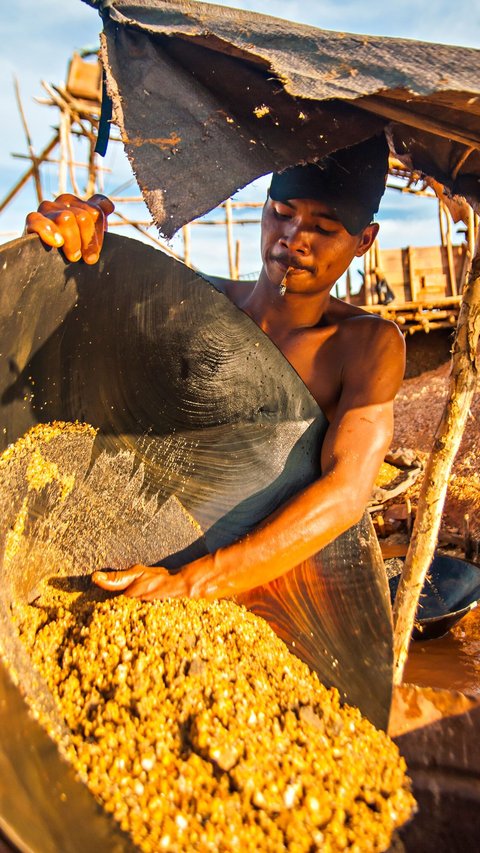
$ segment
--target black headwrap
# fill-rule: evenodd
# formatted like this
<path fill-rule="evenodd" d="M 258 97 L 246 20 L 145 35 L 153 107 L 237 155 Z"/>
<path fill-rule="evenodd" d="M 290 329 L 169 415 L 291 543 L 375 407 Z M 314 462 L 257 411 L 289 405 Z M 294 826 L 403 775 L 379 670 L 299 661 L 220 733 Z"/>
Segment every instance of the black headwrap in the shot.
<path fill-rule="evenodd" d="M 273 200 L 283 202 L 293 199 L 317 199 L 325 202 L 334 210 L 340 221 L 351 235 L 356 235 L 371 222 L 373 215 L 377 212 L 384 191 L 388 169 L 388 146 L 384 133 L 353 146 L 336 151 L 317 162 L 289 168 L 273 175 L 269 193 Z"/>

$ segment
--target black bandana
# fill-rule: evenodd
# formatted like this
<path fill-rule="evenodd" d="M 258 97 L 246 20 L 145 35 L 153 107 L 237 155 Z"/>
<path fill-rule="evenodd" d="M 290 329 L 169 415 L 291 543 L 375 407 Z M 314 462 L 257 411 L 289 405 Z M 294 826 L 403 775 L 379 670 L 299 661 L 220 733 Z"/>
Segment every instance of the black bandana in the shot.
<path fill-rule="evenodd" d="M 317 199 L 326 203 L 332 208 L 347 231 L 352 235 L 358 235 L 371 221 L 373 216 L 378 210 L 385 186 L 388 169 L 388 146 L 384 133 L 356 145 L 334 152 L 315 163 L 292 167 L 273 175 L 269 193 L 273 200 L 283 202 L 293 199 Z"/>

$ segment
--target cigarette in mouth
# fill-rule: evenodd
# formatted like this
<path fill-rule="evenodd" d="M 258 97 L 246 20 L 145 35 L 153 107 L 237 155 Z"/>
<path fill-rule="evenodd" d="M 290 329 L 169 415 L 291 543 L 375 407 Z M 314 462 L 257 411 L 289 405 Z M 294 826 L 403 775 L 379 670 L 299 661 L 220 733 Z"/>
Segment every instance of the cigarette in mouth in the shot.
<path fill-rule="evenodd" d="M 288 267 L 280 283 L 280 295 L 284 295 L 286 291 L 287 287 L 287 277 L 292 267 Z"/>

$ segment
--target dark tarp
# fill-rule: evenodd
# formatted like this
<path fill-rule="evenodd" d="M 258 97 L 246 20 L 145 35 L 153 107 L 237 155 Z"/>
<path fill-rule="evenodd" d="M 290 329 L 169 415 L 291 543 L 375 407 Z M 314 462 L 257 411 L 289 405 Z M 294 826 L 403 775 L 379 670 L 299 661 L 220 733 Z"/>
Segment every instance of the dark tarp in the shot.
<path fill-rule="evenodd" d="M 103 58 L 114 109 L 132 166 L 156 223 L 167 237 L 180 227 L 210 209 L 260 175 L 305 160 L 315 160 L 330 151 L 356 143 L 386 127 L 393 153 L 414 169 L 431 176 L 471 201 L 480 201 L 480 51 L 415 41 L 331 32 L 267 16 L 187 0 L 115 0 L 104 12 Z"/>

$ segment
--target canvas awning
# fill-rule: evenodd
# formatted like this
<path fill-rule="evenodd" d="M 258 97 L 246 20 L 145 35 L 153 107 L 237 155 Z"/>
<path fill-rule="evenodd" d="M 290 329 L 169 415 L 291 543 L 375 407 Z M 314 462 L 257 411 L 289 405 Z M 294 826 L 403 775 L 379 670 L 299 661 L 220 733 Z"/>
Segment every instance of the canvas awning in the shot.
<path fill-rule="evenodd" d="M 104 19 L 103 58 L 116 121 L 120 127 L 128 155 L 149 208 L 161 231 L 169 237 L 181 226 L 210 209 L 260 175 L 306 160 L 312 161 L 333 150 L 361 141 L 386 127 L 393 152 L 407 165 L 436 179 L 473 202 L 480 199 L 480 51 L 425 42 L 328 31 L 254 13 L 185 0 L 116 0 L 101 12 Z M 97 0 L 85 0 L 92 6 L 103 7 Z"/>

